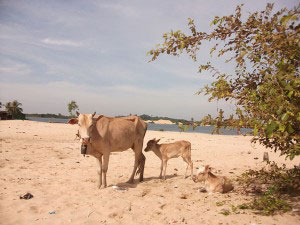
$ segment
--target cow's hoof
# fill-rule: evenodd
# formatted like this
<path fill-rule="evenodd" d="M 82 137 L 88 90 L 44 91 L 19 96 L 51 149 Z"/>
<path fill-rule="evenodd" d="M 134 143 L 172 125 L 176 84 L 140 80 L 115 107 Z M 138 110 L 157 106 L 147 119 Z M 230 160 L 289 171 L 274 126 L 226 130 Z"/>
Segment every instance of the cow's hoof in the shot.
<path fill-rule="evenodd" d="M 129 180 L 125 183 L 132 184 L 135 182 L 133 180 Z"/>

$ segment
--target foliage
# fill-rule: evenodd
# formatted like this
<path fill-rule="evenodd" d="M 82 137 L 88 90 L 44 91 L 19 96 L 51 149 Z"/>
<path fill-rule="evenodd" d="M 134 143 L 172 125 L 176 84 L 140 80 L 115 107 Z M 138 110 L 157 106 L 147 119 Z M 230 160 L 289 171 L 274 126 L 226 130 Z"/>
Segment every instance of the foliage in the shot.
<path fill-rule="evenodd" d="M 15 100 L 11 102 L 7 102 L 5 105 L 6 111 L 10 114 L 11 114 L 13 119 L 25 119 L 25 115 L 22 113 L 23 111 L 22 107 L 21 109 L 22 104 L 16 100 Z"/>
<path fill-rule="evenodd" d="M 180 132 L 185 132 L 189 129 L 190 125 L 188 124 L 184 124 L 179 122 L 177 125 L 180 130 Z"/>
<path fill-rule="evenodd" d="M 287 203 L 287 201 L 280 198 L 281 197 L 273 193 L 272 189 L 270 189 L 259 198 L 255 198 L 250 204 L 248 204 L 249 209 L 258 210 L 259 210 L 262 215 L 272 215 L 279 211 L 284 212 L 291 210 L 291 206 Z"/>
<path fill-rule="evenodd" d="M 257 195 L 252 202 L 244 204 L 239 206 L 240 209 L 249 209 L 258 210 L 261 214 L 266 215 L 271 215 L 279 211 L 285 212 L 290 210 L 291 206 L 287 200 L 291 197 L 298 196 L 300 193 L 300 166 L 295 166 L 291 169 L 287 169 L 284 164 L 281 168 L 273 162 L 268 164 L 268 169 L 264 168 L 258 171 L 250 170 L 244 173 L 238 178 L 238 182 L 242 185 L 243 190 L 254 193 Z"/>
<path fill-rule="evenodd" d="M 69 104 L 68 102 L 68 111 L 71 117 L 74 117 L 74 112 L 79 109 L 78 105 L 77 104 L 73 99 Z"/>
<path fill-rule="evenodd" d="M 260 187 L 264 185 L 266 190 L 266 188 L 272 188 L 277 192 L 281 194 L 291 194 L 296 193 L 300 194 L 300 166 L 295 166 L 291 169 L 287 169 L 285 165 L 281 167 L 274 162 L 268 162 L 268 169 L 264 168 L 260 170 L 256 171 L 251 169 L 241 175 L 238 179 L 239 183 L 246 189 L 251 186 L 255 185 L 257 190 L 257 188 L 261 189 Z"/>
<path fill-rule="evenodd" d="M 220 17 L 216 16 L 212 22 L 213 31 L 209 33 L 197 31 L 194 20 L 190 19 L 188 24 L 191 34 L 187 35 L 180 31 L 172 31 L 163 35 L 164 43 L 148 52 L 154 61 L 161 54 L 167 54 L 176 56 L 186 52 L 193 60 L 197 60 L 197 54 L 205 41 L 211 42 L 215 45 L 211 49 L 211 56 L 217 53 L 217 57 L 226 57 L 226 62 L 234 63 L 235 67 L 234 75 L 221 73 L 209 62 L 200 65 L 199 72 L 206 70 L 212 72 L 216 80 L 211 84 L 206 86 L 199 92 L 209 96 L 210 101 L 222 99 L 233 102 L 236 106 L 236 113 L 227 119 L 218 117 L 213 121 L 217 126 L 246 127 L 253 128 L 254 137 L 252 141 L 261 143 L 267 147 L 277 150 L 291 159 L 300 154 L 300 78 L 299 74 L 300 54 L 300 27 L 299 23 L 300 5 L 291 10 L 284 9 L 272 14 L 273 4 L 268 4 L 264 11 L 251 13 L 246 20 L 242 19 L 241 6 L 237 6 L 234 15 Z"/>

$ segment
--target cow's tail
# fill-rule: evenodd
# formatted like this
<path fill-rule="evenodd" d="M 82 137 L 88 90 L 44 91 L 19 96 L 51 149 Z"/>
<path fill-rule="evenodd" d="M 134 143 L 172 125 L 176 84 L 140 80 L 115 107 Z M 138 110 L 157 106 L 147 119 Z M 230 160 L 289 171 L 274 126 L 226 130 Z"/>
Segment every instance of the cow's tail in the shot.
<path fill-rule="evenodd" d="M 138 168 L 136 172 L 136 175 L 139 175 L 140 173 L 140 181 L 144 180 L 143 179 L 144 168 L 145 164 L 146 158 L 142 152 L 139 160 Z M 141 177 L 142 175 L 142 179 Z"/>
<path fill-rule="evenodd" d="M 138 168 L 136 174 L 136 175 L 140 174 L 140 178 L 139 180 L 140 182 L 143 181 L 144 170 L 146 158 L 144 154 L 143 153 L 142 151 L 141 154 L 138 165 Z M 142 140 L 144 140 L 144 137 L 146 133 L 147 129 L 147 125 L 145 122 L 144 133 Z M 143 152 L 143 149 L 142 150 Z"/>

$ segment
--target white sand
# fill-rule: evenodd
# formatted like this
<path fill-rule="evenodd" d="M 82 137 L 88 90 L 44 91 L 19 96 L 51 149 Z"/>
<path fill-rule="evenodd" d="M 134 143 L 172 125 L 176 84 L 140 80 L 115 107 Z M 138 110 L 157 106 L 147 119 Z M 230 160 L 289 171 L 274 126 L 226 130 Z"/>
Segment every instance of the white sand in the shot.
<path fill-rule="evenodd" d="M 300 216 L 288 213 L 271 217 L 260 216 L 248 211 L 238 214 L 231 213 L 228 217 L 219 213 L 223 209 L 231 209 L 231 205 L 237 205 L 251 198 L 237 193 L 207 195 L 196 190 L 202 184 L 196 184 L 190 179 L 183 178 L 186 165 L 181 158 L 169 160 L 167 171 L 168 177 L 166 181 L 159 180 L 160 161 L 152 152 L 146 153 L 145 181 L 140 184 L 137 180 L 133 186 L 122 182 L 127 181 L 132 170 L 134 159 L 133 152 L 129 150 L 125 152 L 111 154 L 107 179 L 109 187 L 105 189 L 97 189 L 97 176 L 98 164 L 93 157 L 83 157 L 80 153 L 78 140 L 74 140 L 77 127 L 65 124 L 55 124 L 27 121 L 0 121 L 0 224 L 16 224 L 20 225 L 45 224 L 141 224 L 198 224 L 299 224 Z M 192 142 L 192 157 L 195 167 L 208 164 L 220 171 L 224 175 L 234 178 L 249 168 L 255 169 L 263 167 L 262 158 L 265 149 L 261 146 L 253 147 L 250 143 L 250 137 L 151 131 L 146 132 L 145 143 L 154 137 L 161 138 L 161 143 L 184 139 Z M 270 152 L 270 159 L 291 166 L 300 162 L 298 158 L 291 163 L 278 155 Z M 27 201 L 18 198 L 28 192 L 35 197 Z M 120 191 L 113 189 L 111 185 L 118 185 L 129 189 L 126 191 Z M 226 201 L 223 206 L 217 206 L 215 202 Z"/>
<path fill-rule="evenodd" d="M 161 120 L 152 120 L 154 121 L 150 120 L 144 121 L 147 123 L 163 124 L 176 124 L 169 120 L 165 120 L 159 119 Z"/>

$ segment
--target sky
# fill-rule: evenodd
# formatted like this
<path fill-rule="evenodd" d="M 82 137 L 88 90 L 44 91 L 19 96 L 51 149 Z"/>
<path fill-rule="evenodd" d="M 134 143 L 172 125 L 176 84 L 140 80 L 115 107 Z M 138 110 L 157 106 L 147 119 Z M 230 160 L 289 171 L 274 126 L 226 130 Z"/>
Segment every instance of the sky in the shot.
<path fill-rule="evenodd" d="M 219 59 L 209 58 L 209 46 L 204 46 L 199 53 L 199 59 L 196 63 L 184 55 L 179 57 L 167 56 L 159 57 L 155 62 L 149 62 L 150 57 L 145 54 L 163 41 L 162 35 L 171 30 L 180 30 L 188 33 L 187 24 L 189 18 L 193 18 L 198 29 L 202 31 L 207 31 L 211 29 L 210 24 L 214 17 L 232 14 L 238 4 L 244 3 L 243 11 L 246 15 L 250 12 L 263 10 L 268 2 L 275 3 L 275 10 L 285 7 L 291 8 L 298 4 L 298 0 L 282 0 L 278 1 L 252 0 L 241 1 L 221 0 L 188 0 L 184 1 L 174 0 L 130 0 L 126 1 L 116 0 L 50 0 L 0 0 L 0 101 L 4 104 L 10 101 L 17 100 L 22 103 L 24 113 L 55 113 L 68 114 L 67 105 L 72 99 L 77 102 L 81 113 L 94 113 L 112 116 L 134 114 L 144 114 L 198 120 L 207 114 L 216 115 L 217 109 L 222 108 L 229 112 L 233 110 L 235 106 L 221 102 L 208 103 L 206 96 L 194 95 L 204 86 L 214 80 L 209 73 L 198 74 L 198 67 L 200 63 L 210 59 L 220 71 L 232 72 L 232 65 L 222 63 Z"/>

